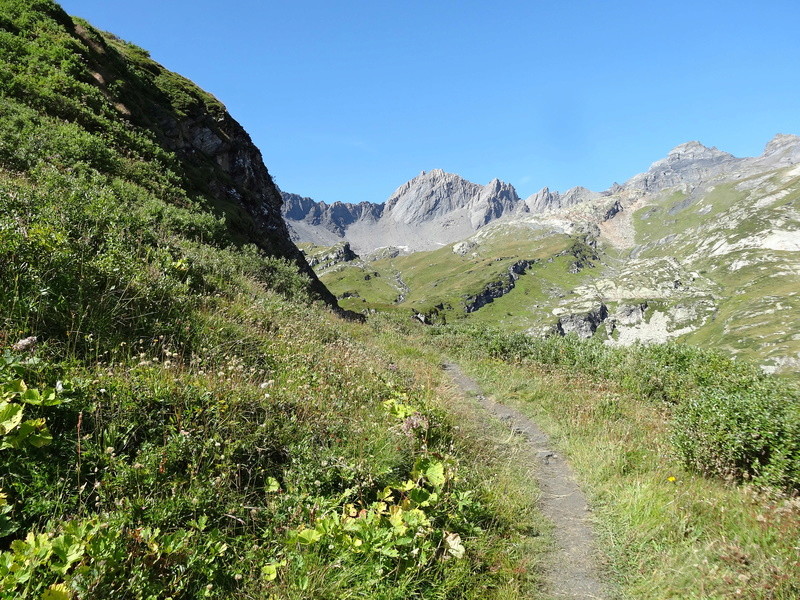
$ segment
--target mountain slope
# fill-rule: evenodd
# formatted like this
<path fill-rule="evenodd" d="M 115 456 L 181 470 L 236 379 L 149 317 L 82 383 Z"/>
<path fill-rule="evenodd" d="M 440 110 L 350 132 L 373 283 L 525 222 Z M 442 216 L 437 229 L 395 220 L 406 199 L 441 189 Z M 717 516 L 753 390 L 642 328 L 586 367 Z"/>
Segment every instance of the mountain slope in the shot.
<path fill-rule="evenodd" d="M 800 328 L 791 316 L 800 310 L 800 206 L 800 137 L 778 134 L 759 157 L 739 158 L 695 142 L 681 145 L 640 175 L 601 194 L 578 188 L 563 195 L 546 190 L 520 203 L 457 243 L 432 252 L 346 264 L 326 272 L 322 278 L 349 308 L 405 310 L 446 318 L 463 317 L 538 334 L 573 332 L 583 337 L 596 336 L 615 344 L 680 338 L 758 360 L 766 368 L 793 372 L 800 368 Z"/>
<path fill-rule="evenodd" d="M 2 82 L 4 114 L 0 158 L 6 167 L 17 172 L 37 172 L 44 169 L 62 173 L 78 161 L 87 171 L 127 181 L 148 192 L 159 195 L 170 208 L 193 205 L 227 220 L 230 243 L 253 243 L 271 255 L 288 258 L 311 279 L 314 293 L 332 302 L 292 242 L 280 214 L 281 197 L 249 136 L 217 100 L 188 81 L 153 62 L 145 51 L 112 36 L 105 36 L 79 19 L 71 20 L 52 2 L 34 2 L 23 30 L 13 17 L 20 9 L 14 1 L 5 3 L 1 48 L 3 60 Z"/>
<path fill-rule="evenodd" d="M 468 458 L 470 441 L 455 435 L 433 392 L 399 369 L 383 350 L 355 340 L 369 334 L 367 327 L 341 319 L 315 298 L 328 296 L 295 248 L 279 215 L 279 195 L 248 136 L 210 95 L 149 59 L 146 52 L 63 12 L 48 0 L 0 0 L 0 597 L 21 599 L 128 598 L 208 599 L 298 597 L 490 597 L 499 586 L 522 598 L 533 588 L 525 568 L 541 539 L 529 497 L 517 491 L 518 508 L 502 507 L 491 495 L 489 467 Z M 492 464 L 491 478 L 507 470 Z"/>

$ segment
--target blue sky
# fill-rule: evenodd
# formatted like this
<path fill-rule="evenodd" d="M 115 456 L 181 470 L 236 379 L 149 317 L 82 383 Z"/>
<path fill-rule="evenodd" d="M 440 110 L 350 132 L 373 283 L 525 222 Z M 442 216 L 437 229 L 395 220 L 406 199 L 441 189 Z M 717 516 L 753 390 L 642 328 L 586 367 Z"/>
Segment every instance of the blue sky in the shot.
<path fill-rule="evenodd" d="M 400 1 L 246 0 L 223 2 L 204 0 L 63 0 L 64 9 L 149 50 L 154 59 L 189 78 L 219 98 L 260 147 L 267 166 L 281 189 L 326 201 L 383 201 L 400 185 L 423 170 L 441 168 L 482 184 L 496 177 L 514 185 L 523 198 L 546 186 L 560 191 L 579 184 L 600 191 L 641 171 L 679 144 L 694 139 L 740 156 L 758 155 L 774 133 L 800 133 L 800 36 L 796 34 L 800 5 L 794 1 L 749 2 L 705 0 L 701 2 L 607 1 Z"/>

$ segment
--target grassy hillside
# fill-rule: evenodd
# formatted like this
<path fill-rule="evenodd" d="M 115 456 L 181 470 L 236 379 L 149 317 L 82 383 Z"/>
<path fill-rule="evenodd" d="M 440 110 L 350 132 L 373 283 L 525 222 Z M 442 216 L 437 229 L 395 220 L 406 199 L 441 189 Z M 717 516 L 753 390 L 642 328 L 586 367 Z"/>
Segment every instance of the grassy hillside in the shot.
<path fill-rule="evenodd" d="M 496 282 L 508 283 L 509 268 L 522 259 L 530 262 L 529 272 L 539 273 L 554 270 L 548 265 L 555 259 L 566 274 L 575 258 L 571 256 L 570 250 L 575 241 L 564 235 L 547 235 L 540 231 L 516 227 L 512 234 L 487 237 L 477 244 L 460 248 L 458 244 L 444 247 L 438 250 L 365 262 L 360 260 L 343 263 L 320 272 L 323 282 L 340 300 L 342 306 L 354 311 L 361 311 L 373 309 L 406 314 L 413 311 L 452 320 L 464 318 L 466 305 L 485 289 Z M 522 298 L 516 292 L 513 297 L 530 309 L 536 298 Z M 521 316 L 525 311 L 521 305 L 516 313 Z M 536 318 L 526 314 L 532 323 Z"/>
<path fill-rule="evenodd" d="M 466 319 L 480 323 L 501 325 L 506 330 L 540 333 L 555 330 L 564 319 L 575 321 L 603 304 L 608 315 L 593 334 L 611 344 L 676 340 L 714 348 L 762 364 L 766 369 L 796 375 L 800 361 L 800 331 L 791 316 L 800 308 L 798 265 L 800 174 L 796 166 L 766 168 L 757 175 L 739 176 L 698 186 L 690 191 L 674 189 L 632 199 L 619 192 L 625 206 L 611 219 L 597 224 L 595 207 L 591 202 L 563 214 L 531 216 L 490 224 L 468 239 L 435 251 L 372 261 L 352 261 L 319 273 L 325 283 L 351 310 L 390 310 L 401 313 L 420 312 L 450 321 Z M 504 286 L 504 293 L 476 310 L 466 309 L 481 292 Z M 530 263 L 521 277 L 508 287 L 508 267 L 523 259 Z M 603 207 L 614 201 L 614 195 L 597 200 Z M 572 233 L 562 233 L 566 220 L 573 222 Z"/>
<path fill-rule="evenodd" d="M 0 7 L 0 456 L 0 595 L 5 598 L 304 598 L 519 597 L 536 582 L 518 567 L 537 527 L 528 499 L 511 491 L 501 508 L 467 440 L 459 440 L 433 394 L 375 350 L 351 339 L 349 327 L 315 299 L 322 295 L 277 221 L 272 228 L 261 217 L 274 213 L 267 174 L 257 152 L 215 99 L 152 61 L 143 50 L 70 17 L 51 1 L 1 0 Z M 262 175 L 251 181 L 224 162 L 232 156 L 245 156 Z M 208 154 L 190 149 L 210 139 Z"/>
<path fill-rule="evenodd" d="M 570 339 L 535 340 L 478 327 L 424 327 L 407 319 L 409 309 L 436 309 L 448 317 L 521 258 L 532 264 L 511 293 L 471 315 L 478 321 L 493 310 L 522 311 L 568 297 L 619 256 L 595 257 L 583 238 L 532 230 L 517 238 L 489 237 L 457 253 L 451 248 L 331 271 L 344 293 L 351 287 L 363 295 L 342 302 L 391 309 L 363 324 L 338 318 L 276 221 L 272 181 L 250 141 L 214 98 L 150 60 L 145 51 L 68 16 L 50 1 L 0 0 L 0 505 L 0 597 L 33 599 L 356 598 L 548 598 L 545 557 L 552 547 L 551 526 L 538 512 L 534 465 L 518 461 L 526 440 L 485 417 L 449 385 L 440 367 L 444 357 L 460 360 L 503 402 L 517 402 L 546 425 L 593 498 L 610 595 L 625 598 L 713 597 L 794 598 L 799 592 L 796 553 L 800 448 L 796 389 L 719 355 L 673 346 L 622 350 Z M 232 168 L 235 156 L 249 162 L 254 180 Z"/>
<path fill-rule="evenodd" d="M 591 499 L 593 514 L 610 575 L 618 582 L 622 597 L 640 599 L 685 598 L 730 598 L 791 599 L 800 594 L 800 564 L 797 553 L 800 519 L 797 491 L 800 481 L 800 403 L 797 389 L 748 365 L 732 361 L 719 353 L 676 344 L 628 349 L 607 348 L 597 342 L 566 338 L 532 339 L 528 336 L 503 334 L 482 327 L 466 326 L 457 328 L 430 327 L 419 333 L 418 342 L 458 358 L 496 399 L 533 417 L 554 439 L 560 452 L 567 456 Z M 795 491 L 781 494 L 767 481 Z"/>

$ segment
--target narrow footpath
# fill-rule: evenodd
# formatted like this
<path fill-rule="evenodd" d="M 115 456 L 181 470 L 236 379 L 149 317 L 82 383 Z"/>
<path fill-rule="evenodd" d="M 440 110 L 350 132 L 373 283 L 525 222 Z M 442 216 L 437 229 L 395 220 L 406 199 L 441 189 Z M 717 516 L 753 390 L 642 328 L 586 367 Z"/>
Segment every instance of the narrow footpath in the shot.
<path fill-rule="evenodd" d="M 546 576 L 552 598 L 560 600 L 607 600 L 594 555 L 594 538 L 589 519 L 589 509 L 585 495 L 578 486 L 568 464 L 553 451 L 549 438 L 537 425 L 520 412 L 496 402 L 485 396 L 476 382 L 462 372 L 459 366 L 453 363 L 444 363 L 443 368 L 465 395 L 474 397 L 486 412 L 502 421 L 513 431 L 526 439 L 529 450 L 529 457 L 542 493 L 539 503 L 542 513 L 553 522 L 556 547 L 550 558 Z"/>

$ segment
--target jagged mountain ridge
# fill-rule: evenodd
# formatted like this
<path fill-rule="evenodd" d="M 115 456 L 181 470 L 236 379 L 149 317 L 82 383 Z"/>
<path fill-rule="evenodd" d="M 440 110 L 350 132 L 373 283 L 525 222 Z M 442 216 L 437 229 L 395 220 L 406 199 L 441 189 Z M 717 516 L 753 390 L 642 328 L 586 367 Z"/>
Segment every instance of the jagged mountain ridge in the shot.
<path fill-rule="evenodd" d="M 647 171 L 633 177 L 624 184 L 616 184 L 604 192 L 595 192 L 582 187 L 575 187 L 563 193 L 545 188 L 525 199 L 521 199 L 512 185 L 496 179 L 483 186 L 438 169 L 426 171 L 402 185 L 383 203 L 364 202 L 357 204 L 319 202 L 283 191 L 283 213 L 296 241 L 329 246 L 346 239 L 358 253 L 367 253 L 384 246 L 400 246 L 410 251 L 429 250 L 463 239 L 497 219 L 533 216 L 568 211 L 578 206 L 612 197 L 624 203 L 639 197 L 676 187 L 693 187 L 736 172 L 741 176 L 757 171 L 794 163 L 800 160 L 800 137 L 780 134 L 769 142 L 760 157 L 741 158 L 695 141 L 682 144 L 670 151 L 664 159 L 654 162 Z"/>
<path fill-rule="evenodd" d="M 676 338 L 750 357 L 769 369 L 800 370 L 800 327 L 792 317 L 800 308 L 800 136 L 778 134 L 758 157 L 739 158 L 695 142 L 680 145 L 642 174 L 601 194 L 579 189 L 563 195 L 543 190 L 534 203 L 516 205 L 455 243 L 432 252 L 415 253 L 405 257 L 383 252 L 336 267 L 328 264 L 321 278 L 337 296 L 348 294 L 345 304 L 352 309 L 412 309 L 415 314 L 475 319 L 534 334 L 577 334 L 583 337 L 597 336 L 609 343 L 655 342 Z M 523 274 L 508 270 L 526 261 Z"/>
<path fill-rule="evenodd" d="M 411 250 L 430 250 L 464 238 L 480 228 L 504 216 L 532 212 L 544 212 L 570 206 L 601 195 L 582 188 L 574 188 L 563 194 L 544 189 L 525 200 L 521 199 L 512 185 L 495 179 L 484 186 L 470 182 L 457 175 L 436 169 L 422 173 L 399 187 L 385 202 L 378 204 L 367 202 L 356 204 L 319 202 L 294 194 L 283 192 L 283 215 L 292 231 L 294 241 L 330 246 L 346 238 L 357 252 L 363 253 L 387 246 L 398 246 Z"/>

